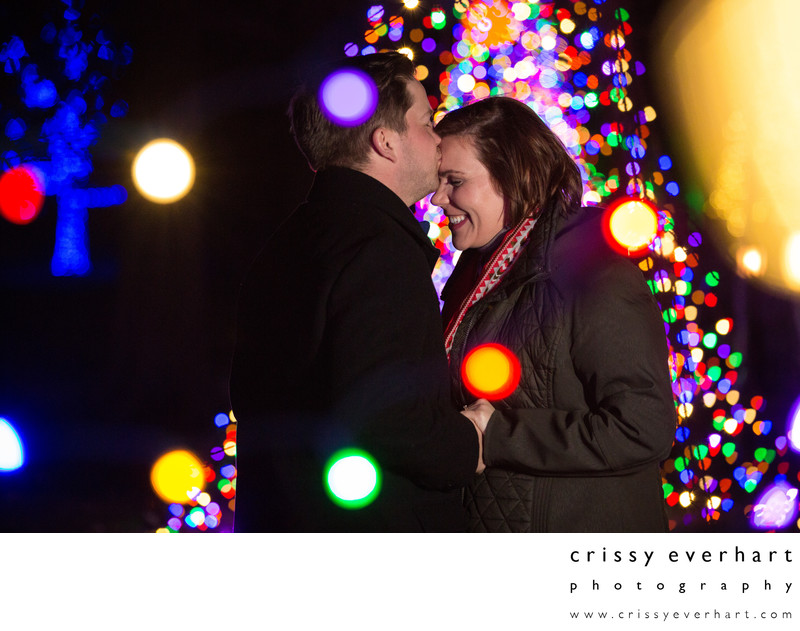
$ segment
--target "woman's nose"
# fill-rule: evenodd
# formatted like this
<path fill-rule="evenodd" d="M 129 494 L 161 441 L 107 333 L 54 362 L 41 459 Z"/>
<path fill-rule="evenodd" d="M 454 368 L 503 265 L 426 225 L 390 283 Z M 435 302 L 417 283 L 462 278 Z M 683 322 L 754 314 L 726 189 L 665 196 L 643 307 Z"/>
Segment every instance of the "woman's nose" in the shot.
<path fill-rule="evenodd" d="M 445 184 L 441 184 L 434 193 L 431 198 L 431 202 L 435 205 L 441 207 L 448 202 L 448 198 L 445 192 Z"/>

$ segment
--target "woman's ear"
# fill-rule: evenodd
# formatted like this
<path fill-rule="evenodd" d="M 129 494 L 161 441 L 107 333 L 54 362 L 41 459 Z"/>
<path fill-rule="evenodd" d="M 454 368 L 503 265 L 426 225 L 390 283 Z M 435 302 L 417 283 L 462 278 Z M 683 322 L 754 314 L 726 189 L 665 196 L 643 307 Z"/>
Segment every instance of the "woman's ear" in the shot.
<path fill-rule="evenodd" d="M 399 137 L 397 133 L 385 127 L 378 127 L 373 132 L 370 138 L 372 148 L 379 156 L 392 162 L 398 161 L 398 153 Z"/>

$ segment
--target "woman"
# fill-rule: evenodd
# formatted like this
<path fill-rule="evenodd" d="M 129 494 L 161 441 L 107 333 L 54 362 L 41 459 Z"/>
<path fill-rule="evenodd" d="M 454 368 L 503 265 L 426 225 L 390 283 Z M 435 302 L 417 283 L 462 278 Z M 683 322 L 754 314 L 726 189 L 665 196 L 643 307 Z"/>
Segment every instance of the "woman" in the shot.
<path fill-rule="evenodd" d="M 480 101 L 447 114 L 435 129 L 441 141 L 440 184 L 432 199 L 448 217 L 455 247 L 463 252 L 441 296 L 455 403 L 461 408 L 475 399 L 461 381 L 461 364 L 469 351 L 486 343 L 499 343 L 515 354 L 521 365 L 521 382 L 511 394 L 492 405 L 481 399 L 464 411 L 484 432 L 483 456 L 487 468 L 466 488 L 465 501 L 473 531 L 566 531 L 635 532 L 667 530 L 659 464 L 671 449 L 676 421 L 668 364 L 668 351 L 660 311 L 636 265 L 613 252 L 604 241 L 599 208 L 580 208 L 582 185 L 579 170 L 558 139 L 530 108 L 511 98 L 499 97 Z"/>

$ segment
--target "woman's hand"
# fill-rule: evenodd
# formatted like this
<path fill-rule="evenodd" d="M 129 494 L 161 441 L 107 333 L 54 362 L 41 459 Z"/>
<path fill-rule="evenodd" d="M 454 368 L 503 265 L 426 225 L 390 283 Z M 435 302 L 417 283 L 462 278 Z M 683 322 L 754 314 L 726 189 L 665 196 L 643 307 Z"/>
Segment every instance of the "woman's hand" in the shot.
<path fill-rule="evenodd" d="M 485 399 L 479 399 L 471 404 L 467 405 L 461 413 L 471 420 L 482 433 L 485 433 L 489 420 L 495 409 L 489 401 Z"/>
<path fill-rule="evenodd" d="M 480 399 L 469 405 L 468 405 L 460 412 L 469 419 L 475 427 L 478 434 L 479 442 L 479 452 L 478 465 L 476 469 L 476 473 L 482 473 L 486 467 L 483 457 L 483 436 L 489 420 L 495 408 L 486 399 Z"/>
<path fill-rule="evenodd" d="M 479 447 L 478 461 L 476 468 L 476 473 L 480 474 L 485 470 L 486 466 L 483 457 L 483 434 L 474 422 L 470 420 L 475 429 L 478 437 Z"/>

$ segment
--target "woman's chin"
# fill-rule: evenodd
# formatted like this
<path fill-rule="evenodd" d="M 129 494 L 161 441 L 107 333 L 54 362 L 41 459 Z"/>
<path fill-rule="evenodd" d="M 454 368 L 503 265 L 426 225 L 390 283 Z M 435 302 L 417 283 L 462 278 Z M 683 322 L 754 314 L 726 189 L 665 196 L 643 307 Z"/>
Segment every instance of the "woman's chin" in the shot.
<path fill-rule="evenodd" d="M 459 239 L 453 238 L 452 243 L 453 246 L 456 250 L 463 251 L 469 247 L 463 240 Z"/>

